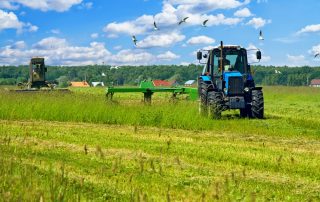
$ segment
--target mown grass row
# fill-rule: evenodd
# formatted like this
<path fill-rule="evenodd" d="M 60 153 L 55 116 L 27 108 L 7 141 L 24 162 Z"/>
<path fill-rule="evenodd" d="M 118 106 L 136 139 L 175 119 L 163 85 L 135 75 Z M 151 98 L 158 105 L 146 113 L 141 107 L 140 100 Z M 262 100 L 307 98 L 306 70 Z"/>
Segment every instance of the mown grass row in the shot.
<path fill-rule="evenodd" d="M 151 106 L 147 106 L 141 102 L 142 94 L 116 95 L 114 102 L 107 102 L 103 93 L 102 89 L 94 91 L 92 93 L 77 91 L 69 94 L 53 93 L 23 93 L 1 92 L 0 103 L 0 119 L 5 120 L 37 120 L 83 122 L 143 126 L 153 126 L 167 128 L 176 128 L 192 130 L 210 130 L 223 131 L 252 134 L 263 134 L 291 136 L 297 136 L 306 135 L 317 136 L 320 132 L 320 119 L 317 117 L 320 112 L 320 90 L 312 88 L 270 87 L 265 89 L 265 108 L 266 120 L 256 120 L 240 119 L 237 111 L 224 112 L 224 120 L 219 121 L 215 121 L 202 117 L 198 113 L 198 103 L 194 102 L 181 100 L 175 103 L 169 102 L 170 98 L 170 94 L 156 94 L 154 97 L 154 102 Z"/>
<path fill-rule="evenodd" d="M 0 160 L 4 166 L 0 167 L 1 179 L 0 194 L 11 201 L 16 199 L 29 200 L 33 198 L 57 201 L 62 197 L 66 200 L 73 200 L 79 197 L 84 200 L 163 201 L 200 201 L 225 200 L 264 201 L 268 200 L 285 201 L 320 200 L 319 190 L 320 184 L 320 160 L 319 139 L 312 137 L 292 137 L 222 133 L 215 131 L 192 131 L 160 128 L 90 124 L 50 122 L 33 122 L 1 121 L 0 134 L 0 147 L 1 155 Z"/>

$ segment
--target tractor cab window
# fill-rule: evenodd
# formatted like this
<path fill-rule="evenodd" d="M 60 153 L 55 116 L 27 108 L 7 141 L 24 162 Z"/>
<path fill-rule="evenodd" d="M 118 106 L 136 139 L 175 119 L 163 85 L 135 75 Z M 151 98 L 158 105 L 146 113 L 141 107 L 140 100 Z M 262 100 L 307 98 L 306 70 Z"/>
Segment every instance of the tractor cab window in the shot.
<path fill-rule="evenodd" d="M 40 73 L 41 73 L 41 64 L 33 64 L 32 66 L 33 72 Z"/>
<path fill-rule="evenodd" d="M 245 55 L 244 55 L 242 50 L 234 49 L 226 49 L 228 50 L 224 50 L 224 52 L 222 60 L 221 59 L 221 55 L 220 51 L 216 51 L 214 55 L 215 55 L 214 65 L 219 71 L 221 60 L 222 62 L 222 67 L 224 70 L 225 71 L 238 71 L 241 73 L 245 73 Z"/>

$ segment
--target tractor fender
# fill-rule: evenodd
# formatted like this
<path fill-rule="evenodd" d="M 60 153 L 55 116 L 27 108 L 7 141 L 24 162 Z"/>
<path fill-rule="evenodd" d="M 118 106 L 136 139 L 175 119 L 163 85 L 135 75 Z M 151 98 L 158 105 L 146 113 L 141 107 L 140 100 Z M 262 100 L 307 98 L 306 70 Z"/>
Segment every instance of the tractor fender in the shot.
<path fill-rule="evenodd" d="M 252 90 L 262 90 L 263 87 L 254 87 L 252 88 L 250 89 Z"/>

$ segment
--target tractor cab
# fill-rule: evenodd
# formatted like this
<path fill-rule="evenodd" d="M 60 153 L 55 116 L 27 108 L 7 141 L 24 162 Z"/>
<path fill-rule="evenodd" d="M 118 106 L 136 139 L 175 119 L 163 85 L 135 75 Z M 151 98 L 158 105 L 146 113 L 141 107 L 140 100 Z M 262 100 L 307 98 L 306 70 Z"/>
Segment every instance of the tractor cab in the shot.
<path fill-rule="evenodd" d="M 221 41 L 221 46 L 205 51 L 208 53 L 204 54 L 200 51 L 197 53 L 197 57 L 200 62 L 204 58 L 208 60 L 204 64 L 204 68 L 198 80 L 198 92 L 201 99 L 201 111 L 207 111 L 207 107 L 211 108 L 211 114 L 215 114 L 220 117 L 221 111 L 229 109 L 240 109 L 242 116 L 246 116 L 263 117 L 263 112 L 258 111 L 258 114 L 252 114 L 251 108 L 252 104 L 252 95 L 258 91 L 262 93 L 261 88 L 256 88 L 247 58 L 247 50 L 239 46 L 232 45 L 224 46 Z M 258 49 L 256 53 L 257 60 L 261 60 L 261 53 Z"/>

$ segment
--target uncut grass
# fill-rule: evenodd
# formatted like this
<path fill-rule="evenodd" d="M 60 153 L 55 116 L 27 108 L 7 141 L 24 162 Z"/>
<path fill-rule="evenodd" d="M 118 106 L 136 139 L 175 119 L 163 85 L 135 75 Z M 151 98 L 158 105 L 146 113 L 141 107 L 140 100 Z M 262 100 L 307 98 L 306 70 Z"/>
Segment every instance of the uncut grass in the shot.
<path fill-rule="evenodd" d="M 186 101 L 182 98 L 174 102 L 170 101 L 170 94 L 155 94 L 153 98 L 153 103 L 150 107 L 142 102 L 142 94 L 116 94 L 113 102 L 107 102 L 102 88 L 87 92 L 91 89 L 75 89 L 73 93 L 66 94 L 54 93 L 30 93 L 26 94 L 20 93 L 10 93 L 2 91 L 0 101 L 0 119 L 5 120 L 38 120 L 80 122 L 144 126 L 153 126 L 167 128 L 176 128 L 192 130 L 208 130 L 225 131 L 237 133 L 299 136 L 304 135 L 319 136 L 320 132 L 320 119 L 317 117 L 320 112 L 319 104 L 320 98 L 320 89 L 311 88 L 275 87 L 267 87 L 264 91 L 265 96 L 266 120 L 256 120 L 240 119 L 237 111 L 224 112 L 223 120 L 218 121 L 199 116 L 198 111 L 198 102 Z"/>
<path fill-rule="evenodd" d="M 72 199 L 80 190 L 83 198 L 90 197 L 96 200 L 115 200 L 119 199 L 126 200 L 203 200 L 271 200 L 284 201 L 319 200 L 320 174 L 319 167 L 320 157 L 319 142 L 317 138 L 308 136 L 299 138 L 289 137 L 271 137 L 267 135 L 253 135 L 225 133 L 218 133 L 214 131 L 194 131 L 125 126 L 120 127 L 91 124 L 69 123 L 1 121 L 0 134 L 0 149 L 2 154 L 1 159 L 19 159 L 14 162 L 22 167 L 28 166 L 32 168 L 36 168 L 38 172 L 31 172 L 30 176 L 35 175 L 34 189 L 40 191 L 32 193 L 38 197 L 49 190 L 51 181 L 47 178 L 40 178 L 38 173 L 43 173 L 44 176 L 61 176 L 61 170 L 62 164 L 65 174 L 65 183 L 70 185 L 67 191 L 57 191 L 56 198 L 62 192 L 66 199 Z M 16 189 L 22 187 L 21 193 L 27 192 L 27 187 L 16 185 L 9 188 L 2 188 L 1 193 L 15 193 Z M 16 176 L 1 170 L 9 176 Z M 53 197 L 49 194 L 42 197 Z M 93 190 L 86 188 L 91 186 Z"/>

